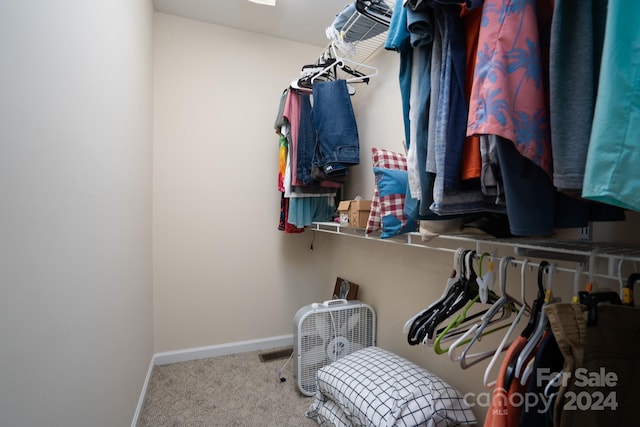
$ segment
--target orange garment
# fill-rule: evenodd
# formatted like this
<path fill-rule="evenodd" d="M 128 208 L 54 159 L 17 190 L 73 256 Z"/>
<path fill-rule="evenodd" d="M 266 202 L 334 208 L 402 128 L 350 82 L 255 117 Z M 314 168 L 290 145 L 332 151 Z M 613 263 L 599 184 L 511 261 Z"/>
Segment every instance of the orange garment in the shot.
<path fill-rule="evenodd" d="M 466 75 L 465 88 L 467 105 L 469 104 L 478 47 L 478 37 L 480 28 L 482 13 L 482 8 L 478 8 L 471 10 L 463 9 L 462 18 L 465 26 L 466 38 Z M 461 169 L 461 180 L 480 178 L 482 162 L 481 156 L 479 135 L 465 137 L 462 154 Z"/>
<path fill-rule="evenodd" d="M 284 184 L 284 179 L 286 171 L 286 167 L 288 151 L 288 142 L 286 136 L 279 134 L 279 160 L 278 177 L 277 183 L 278 191 L 283 192 L 285 191 Z"/>
<path fill-rule="evenodd" d="M 521 385 L 519 380 L 515 379 L 511 384 L 508 390 L 505 390 L 504 384 L 507 368 L 511 359 L 517 356 L 527 343 L 527 338 L 520 336 L 509 346 L 500 369 L 495 387 L 492 394 L 491 404 L 487 413 L 485 420 L 484 427 L 518 427 L 522 410 L 522 406 L 511 406 L 511 402 L 521 402 L 523 399 L 510 399 L 509 396 L 513 396 L 516 393 L 520 393 L 520 397 L 524 398 L 528 385 Z"/>

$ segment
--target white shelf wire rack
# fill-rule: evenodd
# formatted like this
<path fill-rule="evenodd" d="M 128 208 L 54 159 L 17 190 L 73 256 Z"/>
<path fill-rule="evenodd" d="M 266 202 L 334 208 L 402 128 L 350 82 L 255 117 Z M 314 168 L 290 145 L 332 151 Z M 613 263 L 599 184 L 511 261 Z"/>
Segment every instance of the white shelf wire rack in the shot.
<path fill-rule="evenodd" d="M 427 241 L 423 240 L 421 234 L 417 232 L 403 234 L 389 238 L 381 239 L 379 233 L 365 234 L 364 229 L 351 227 L 332 222 L 314 222 L 308 229 L 314 231 L 358 238 L 385 243 L 398 244 L 443 252 L 454 253 L 458 246 L 470 247 L 475 248 L 476 252 L 481 253 L 497 247 L 508 249 L 518 256 L 522 257 L 564 261 L 583 266 L 583 275 L 591 274 L 597 277 L 619 281 L 622 263 L 632 263 L 637 271 L 636 264 L 640 262 L 640 246 L 627 245 L 609 242 L 602 242 L 575 240 L 529 238 L 496 238 L 480 235 L 439 235 Z M 576 268 L 559 267 L 557 271 L 564 271 L 570 273 L 576 273 Z"/>
<path fill-rule="evenodd" d="M 375 55 L 383 49 L 387 36 L 386 30 L 374 36 L 370 35 L 380 32 L 378 30 L 380 24 L 372 21 L 356 10 L 347 20 L 340 32 L 339 39 L 334 38 L 330 40 L 320 56 L 321 58 L 331 51 L 332 47 L 337 49 L 341 55 L 356 63 L 368 64 Z M 395 1 L 389 0 L 385 0 L 384 2 L 391 12 L 394 9 Z M 363 29 L 363 25 L 370 25 L 370 32 Z M 355 31 L 357 28 L 357 39 L 352 36 Z M 354 66 L 355 71 L 363 71 Z"/>

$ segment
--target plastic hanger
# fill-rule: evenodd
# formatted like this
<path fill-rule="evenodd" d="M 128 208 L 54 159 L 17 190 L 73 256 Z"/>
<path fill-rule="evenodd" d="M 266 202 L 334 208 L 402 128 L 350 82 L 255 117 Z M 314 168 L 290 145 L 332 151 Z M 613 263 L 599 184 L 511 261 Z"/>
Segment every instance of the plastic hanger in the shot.
<path fill-rule="evenodd" d="M 430 327 L 430 322 L 442 315 L 443 311 L 449 309 L 455 302 L 460 300 L 464 293 L 466 283 L 464 280 L 464 259 L 470 251 L 466 250 L 456 251 L 456 257 L 453 262 L 459 264 L 455 268 L 456 274 L 456 278 L 452 285 L 446 291 L 444 297 L 432 304 L 429 308 L 413 320 L 408 333 L 408 341 L 410 345 L 415 345 L 421 343 L 427 335 Z"/>
<path fill-rule="evenodd" d="M 537 283 L 538 291 L 531 308 L 529 321 L 521 333 L 521 337 L 529 338 L 535 330 L 545 297 L 546 292 L 544 288 L 543 279 L 544 270 L 550 265 L 547 261 L 540 261 L 538 268 L 538 274 Z M 508 362 L 507 368 L 505 374 L 505 379 L 504 383 L 507 390 L 515 377 L 516 366 L 519 353 L 511 355 L 513 356 Z"/>
<path fill-rule="evenodd" d="M 431 309 L 437 304 L 445 299 L 450 289 L 453 285 L 459 278 L 459 274 L 458 270 L 460 265 L 460 258 L 464 252 L 464 248 L 458 248 L 455 252 L 453 258 L 453 265 L 451 274 L 447 281 L 442 295 L 425 309 L 421 311 L 405 322 L 403 329 L 403 333 L 408 334 L 410 330 L 411 326 L 418 317 L 424 314 Z"/>
<path fill-rule="evenodd" d="M 334 42 L 332 42 L 329 48 L 331 53 L 331 57 L 335 59 L 335 61 L 326 67 L 320 72 L 315 75 L 311 78 L 311 84 L 313 84 L 318 77 L 324 74 L 331 69 L 338 67 L 342 68 L 346 67 L 350 64 L 354 65 L 359 75 L 349 79 L 344 79 L 348 82 L 367 82 L 370 78 L 378 75 L 378 70 L 376 67 L 366 64 L 361 63 L 344 58 L 338 55 Z M 364 69 L 368 71 L 366 74 L 359 71 L 359 69 Z M 350 70 L 354 69 L 348 68 Z"/>
<path fill-rule="evenodd" d="M 443 305 L 442 309 L 437 311 L 424 325 L 423 333 L 421 335 L 424 344 L 429 340 L 433 340 L 438 326 L 444 321 L 449 318 L 462 309 L 471 301 L 478 296 L 478 287 L 476 281 L 477 276 L 473 267 L 473 261 L 475 257 L 476 251 L 472 250 L 465 253 L 464 257 L 463 272 L 460 281 L 460 286 L 457 287 L 451 298 L 448 298 Z"/>
<path fill-rule="evenodd" d="M 640 280 L 640 273 L 632 273 L 629 277 L 625 286 L 623 290 L 623 304 L 629 306 L 635 306 L 634 293 L 634 286 L 636 282 Z"/>
<path fill-rule="evenodd" d="M 586 291 L 591 293 L 596 285 L 595 280 L 595 265 L 598 251 L 597 249 L 593 249 L 590 254 L 588 264 L 588 268 L 589 280 L 586 286 Z"/>
<path fill-rule="evenodd" d="M 521 336 L 528 338 L 532 334 L 535 329 L 536 325 L 545 297 L 546 293 L 544 287 L 543 281 L 543 277 L 544 269 L 550 264 L 546 261 L 542 261 L 539 265 L 538 270 L 538 292 L 532 306 L 532 314 L 527 325 L 523 331 L 522 330 Z"/>
<path fill-rule="evenodd" d="M 435 318 L 438 313 L 442 312 L 451 302 L 453 300 L 457 299 L 464 285 L 459 279 L 448 289 L 446 297 L 443 300 L 438 302 L 423 313 L 414 320 L 410 328 L 408 335 L 408 341 L 410 345 L 416 345 L 422 342 L 426 335 L 429 322 Z"/>
<path fill-rule="evenodd" d="M 526 304 L 525 289 L 525 272 L 529 262 L 528 258 L 522 261 L 521 272 L 521 291 L 520 296 L 522 303 L 522 305 L 515 319 L 506 333 L 495 352 L 486 369 L 484 374 L 483 381 L 484 386 L 488 388 L 492 387 L 497 383 L 497 379 L 490 380 L 491 371 L 495 365 L 500 354 L 509 347 L 513 342 L 506 344 L 521 319 L 531 308 Z M 503 280 L 502 269 L 500 269 L 501 276 L 500 277 L 501 285 Z"/>
<path fill-rule="evenodd" d="M 455 350 L 463 345 L 471 342 L 472 336 L 480 326 L 480 324 L 476 323 L 457 340 L 451 345 L 448 351 L 448 355 L 451 360 L 460 362 L 461 369 L 466 369 L 490 357 L 494 354 L 494 351 L 492 350 L 470 354 L 467 353 L 470 346 L 465 347 L 462 354 L 456 357 Z M 509 326 L 509 323 L 507 323 L 485 331 L 482 335 L 488 335 L 503 329 Z"/>
<path fill-rule="evenodd" d="M 478 274 L 476 278 L 476 282 L 478 289 L 478 295 L 469 301 L 460 314 L 458 314 L 448 326 L 438 331 L 437 336 L 433 342 L 434 350 L 437 354 L 442 354 L 449 351 L 441 347 L 441 343 L 450 340 L 451 338 L 466 332 L 463 330 L 455 330 L 480 316 L 484 316 L 488 311 L 493 310 L 491 314 L 493 320 L 497 311 L 504 307 L 492 307 L 475 313 L 471 315 L 468 314 L 470 308 L 478 302 L 484 303 L 495 304 L 500 298 L 490 289 L 494 280 L 493 267 L 493 258 L 490 254 L 485 252 L 480 256 Z M 479 278 L 482 273 L 482 261 L 485 256 L 491 256 L 489 267 L 489 271 L 484 275 L 484 279 Z M 503 310 L 501 319 L 510 315 Z"/>
<path fill-rule="evenodd" d="M 479 296 L 476 296 L 473 300 L 469 301 L 460 314 L 456 315 L 453 321 L 439 333 L 433 343 L 434 350 L 436 354 L 442 354 L 448 352 L 448 348 L 444 349 L 440 346 L 443 339 L 447 334 L 452 329 L 462 324 L 467 318 L 468 312 L 473 305 L 479 300 Z"/>
<path fill-rule="evenodd" d="M 430 340 L 425 344 L 436 346 L 436 341 L 440 344 L 451 341 L 457 340 L 459 336 L 467 332 L 477 319 L 485 315 L 490 308 L 488 309 L 482 310 L 469 315 L 468 311 L 462 315 L 458 315 L 450 324 L 443 328 L 439 329 L 436 333 L 436 338 L 432 344 Z M 493 317 L 489 323 L 490 324 L 499 322 L 510 316 L 509 309 L 504 308 L 498 313 L 499 317 Z M 476 299 L 468 303 L 469 308 L 480 301 Z M 489 302 L 492 303 L 498 299 L 497 296 L 495 298 L 491 298 Z M 446 348 L 443 352 L 447 352 Z M 466 306 L 462 309 L 465 310 Z M 492 291 L 491 295 L 494 295 Z"/>
<path fill-rule="evenodd" d="M 488 351 L 472 354 L 468 354 L 469 349 L 474 342 L 480 339 L 481 336 L 491 333 L 509 326 L 508 324 L 504 325 L 500 327 L 485 331 L 485 329 L 492 319 L 499 311 L 501 305 L 496 303 L 481 317 L 481 322 L 475 324 L 464 334 L 450 346 L 448 353 L 450 359 L 454 361 L 460 361 L 463 368 L 472 366 L 472 363 L 467 362 L 472 359 L 477 359 L 476 363 L 489 357 L 495 352 L 493 351 Z M 455 349 L 464 344 L 468 344 L 459 357 L 455 356 Z M 501 265 L 508 262 L 514 258 L 507 257 L 501 260 Z"/>
<path fill-rule="evenodd" d="M 407 335 L 407 340 L 410 345 L 416 345 L 420 343 L 417 333 L 423 323 L 429 320 L 433 315 L 435 311 L 441 309 L 445 301 L 454 291 L 453 286 L 460 286 L 460 280 L 462 261 L 465 252 L 464 248 L 459 248 L 454 252 L 452 272 L 446 283 L 442 296 L 406 322 L 403 328 L 403 332 Z"/>
<path fill-rule="evenodd" d="M 579 297 L 579 293 L 581 276 L 583 272 L 583 267 L 579 265 L 576 268 L 574 276 L 572 302 L 574 303 L 578 303 L 580 302 Z"/>
<path fill-rule="evenodd" d="M 504 257 L 500 263 L 500 286 L 502 295 L 492 306 L 482 318 L 482 323 L 477 326 L 474 330 L 474 335 L 473 335 L 459 358 L 461 367 L 465 369 L 474 365 L 490 357 L 495 356 L 496 350 L 491 350 L 470 354 L 469 352 L 474 343 L 480 340 L 482 336 L 489 334 L 507 327 L 512 327 L 514 323 L 507 323 L 499 327 L 486 330 L 492 319 L 499 310 L 508 307 L 509 309 L 508 313 L 515 310 L 515 305 L 521 303 L 507 293 L 506 288 L 506 269 L 510 262 L 513 261 L 513 257 Z M 502 351 L 507 348 L 503 346 Z"/>
<path fill-rule="evenodd" d="M 495 279 L 493 268 L 493 262 L 494 264 L 493 256 L 487 252 L 484 252 L 480 257 L 479 262 L 478 277 L 476 280 L 478 285 L 480 301 L 483 303 L 487 303 L 488 295 L 489 290 L 491 290 Z M 489 268 L 487 272 L 483 274 L 482 269 L 483 261 L 486 256 L 490 256 L 489 264 Z"/>
<path fill-rule="evenodd" d="M 538 323 L 536 328 L 528 340 L 521 352 L 519 353 L 514 374 L 516 377 L 521 379 L 521 384 L 525 385 L 528 378 L 523 372 L 523 369 L 533 354 L 534 350 L 542 338 L 548 326 L 548 321 L 544 307 L 551 303 L 552 293 L 552 277 L 555 266 L 554 264 L 550 264 L 546 266 L 547 278 L 547 287 L 545 295 L 544 303 L 539 314 Z M 543 272 L 545 268 L 543 267 L 539 272 L 539 274 Z"/>
<path fill-rule="evenodd" d="M 617 277 L 619 285 L 619 290 L 621 298 L 624 300 L 625 290 L 624 292 L 625 287 L 625 283 L 622 276 L 622 265 L 624 261 L 624 257 L 622 256 L 618 262 L 617 269 Z"/>

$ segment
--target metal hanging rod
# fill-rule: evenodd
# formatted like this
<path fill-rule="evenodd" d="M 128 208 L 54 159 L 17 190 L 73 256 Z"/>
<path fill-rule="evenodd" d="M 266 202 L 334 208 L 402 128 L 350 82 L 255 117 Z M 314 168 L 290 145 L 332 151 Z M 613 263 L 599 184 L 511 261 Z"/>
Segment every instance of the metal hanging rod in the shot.
<path fill-rule="evenodd" d="M 621 265 L 626 262 L 636 263 L 640 261 L 640 247 L 628 246 L 614 243 L 547 239 L 549 240 L 520 238 L 506 239 L 499 239 L 487 237 L 466 235 L 440 235 L 426 242 L 422 240 L 420 233 L 408 233 L 385 239 L 379 238 L 379 233 L 371 234 L 365 234 L 363 229 L 346 226 L 332 222 L 315 222 L 308 228 L 313 231 L 366 239 L 385 243 L 389 243 L 422 248 L 447 253 L 455 253 L 457 248 L 438 246 L 435 242 L 455 242 L 468 245 L 473 245 L 477 253 L 492 252 L 486 246 L 512 248 L 517 256 L 524 258 L 536 258 L 550 261 L 566 261 L 589 267 L 581 267 L 581 275 L 590 275 L 594 278 L 613 280 L 620 280 Z M 564 266 L 556 266 L 555 271 L 574 274 L 578 272 L 578 268 L 572 268 Z M 599 259 L 608 262 L 607 272 L 596 271 L 596 263 Z M 498 260 L 503 257 L 494 256 L 494 260 Z M 538 265 L 531 261 L 530 265 Z M 516 259 L 514 262 L 521 262 Z"/>

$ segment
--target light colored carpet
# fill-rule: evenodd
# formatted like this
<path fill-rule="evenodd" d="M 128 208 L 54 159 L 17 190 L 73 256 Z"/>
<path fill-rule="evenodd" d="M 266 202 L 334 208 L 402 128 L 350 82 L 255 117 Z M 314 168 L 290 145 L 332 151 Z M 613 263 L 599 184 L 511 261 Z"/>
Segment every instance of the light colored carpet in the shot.
<path fill-rule="evenodd" d="M 294 427 L 317 426 L 316 422 L 305 417 L 305 413 L 313 399 L 300 393 L 293 375 L 293 361 L 289 362 L 281 374 L 287 380 L 281 383 L 277 371 L 285 364 L 286 359 L 260 362 L 259 354 L 272 350 L 266 350 L 159 366 L 154 366 L 137 425 L 138 427 L 191 426 L 255 426 Z"/>

